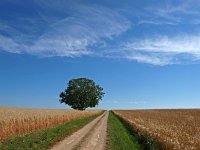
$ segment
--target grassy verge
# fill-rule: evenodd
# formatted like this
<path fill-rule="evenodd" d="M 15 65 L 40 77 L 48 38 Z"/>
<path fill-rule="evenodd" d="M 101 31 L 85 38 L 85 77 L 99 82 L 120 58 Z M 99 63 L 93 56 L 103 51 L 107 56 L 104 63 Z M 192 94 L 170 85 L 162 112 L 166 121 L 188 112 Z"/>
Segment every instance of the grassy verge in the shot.
<path fill-rule="evenodd" d="M 88 117 L 75 120 L 66 124 L 58 125 L 57 127 L 40 130 L 39 130 L 23 136 L 19 136 L 7 139 L 5 142 L 0 145 L 0 150 L 37 150 L 46 149 L 53 145 L 57 142 L 61 140 L 67 136 L 71 134 L 85 125 L 94 119 L 98 116 L 104 112 L 102 112 Z"/>
<path fill-rule="evenodd" d="M 140 150 L 141 148 L 141 147 L 138 142 L 136 138 L 132 135 L 124 125 L 119 119 L 119 118 L 115 116 L 112 112 L 109 113 L 108 124 L 108 138 L 107 149 L 112 150 Z"/>
<path fill-rule="evenodd" d="M 140 149 L 145 150 L 159 150 L 161 149 L 161 145 L 159 144 L 157 140 L 153 139 L 146 134 L 140 132 L 134 129 L 130 124 L 120 117 L 116 115 L 112 112 L 111 111 L 112 115 L 114 115 L 117 119 L 118 117 L 118 119 L 132 136 L 134 139 L 134 141 L 138 141 L 136 142 L 140 144 Z M 129 150 L 135 149 L 136 148 L 133 148 Z"/>

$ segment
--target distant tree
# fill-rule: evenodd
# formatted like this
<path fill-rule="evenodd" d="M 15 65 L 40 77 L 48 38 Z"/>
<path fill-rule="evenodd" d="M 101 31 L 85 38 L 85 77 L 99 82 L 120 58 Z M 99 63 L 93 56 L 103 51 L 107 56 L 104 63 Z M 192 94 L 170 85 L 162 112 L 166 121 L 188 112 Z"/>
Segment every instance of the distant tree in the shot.
<path fill-rule="evenodd" d="M 89 107 L 94 107 L 99 104 L 99 101 L 102 100 L 103 97 L 105 93 L 103 92 L 103 88 L 98 85 L 96 85 L 94 81 L 86 78 L 80 78 L 76 79 L 73 79 L 68 82 L 68 86 L 66 90 L 65 88 L 65 91 L 60 93 L 60 102 L 63 103 L 64 103 L 70 106 L 74 109 L 80 110 L 84 110 Z"/>

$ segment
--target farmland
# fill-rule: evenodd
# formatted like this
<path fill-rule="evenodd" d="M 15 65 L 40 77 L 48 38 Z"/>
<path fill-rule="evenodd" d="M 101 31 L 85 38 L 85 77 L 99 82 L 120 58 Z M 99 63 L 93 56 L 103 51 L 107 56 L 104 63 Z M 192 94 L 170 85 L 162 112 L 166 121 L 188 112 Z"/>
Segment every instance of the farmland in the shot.
<path fill-rule="evenodd" d="M 118 118 L 111 112 L 109 113 L 108 122 L 108 135 L 107 140 L 108 140 L 106 149 L 111 150 L 127 150 L 131 149 L 138 150 L 142 149 L 142 148 L 141 144 L 140 146 L 136 138 L 132 135 Z"/>
<path fill-rule="evenodd" d="M 58 126 L 56 125 L 67 123 L 72 121 L 75 120 L 90 116 L 96 114 L 101 111 L 97 110 L 81 111 L 70 110 L 66 110 L 46 109 L 34 109 L 18 108 L 0 107 L 0 142 L 2 142 L 7 138 L 11 136 L 13 136 L 25 134 L 29 133 L 38 129 L 45 129 L 51 127 Z"/>
<path fill-rule="evenodd" d="M 95 147 L 94 141 L 98 144 L 98 148 L 106 147 L 108 149 L 174 149 L 174 150 L 178 149 L 185 150 L 200 149 L 200 109 L 185 109 L 169 110 L 116 110 L 104 112 L 99 110 L 78 111 L 72 110 L 41 109 L 12 108 L 0 107 L 0 136 L 1 140 L 0 149 L 5 150 L 10 149 L 14 149 L 17 147 L 21 149 L 45 149 L 61 147 L 65 147 L 69 142 L 67 141 L 74 141 L 75 143 L 70 143 L 72 149 L 77 147 L 82 148 L 93 145 Z M 98 138 L 100 134 L 103 138 Z M 101 139 L 98 143 L 96 139 Z M 107 129 L 107 121 L 108 123 L 108 132 Z M 106 144 L 105 143 L 106 139 L 108 140 Z M 74 132 L 78 130 L 80 132 Z"/>
<path fill-rule="evenodd" d="M 147 138 L 157 142 L 161 147 L 163 149 L 180 149 L 185 150 L 196 149 L 200 149 L 200 110 L 196 109 L 192 110 L 193 109 L 184 109 L 180 110 L 118 110 L 112 111 L 121 118 L 131 126 L 139 135 Z"/>

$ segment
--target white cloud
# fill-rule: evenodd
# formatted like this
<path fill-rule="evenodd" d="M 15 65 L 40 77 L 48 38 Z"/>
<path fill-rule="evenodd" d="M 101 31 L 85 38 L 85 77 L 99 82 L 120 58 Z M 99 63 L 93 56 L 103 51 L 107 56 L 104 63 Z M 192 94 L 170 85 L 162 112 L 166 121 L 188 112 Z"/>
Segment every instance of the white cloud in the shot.
<path fill-rule="evenodd" d="M 190 0 L 186 0 L 184 1 L 180 1 L 175 4 L 175 2 L 166 1 L 165 3 L 159 3 L 158 5 L 150 6 L 145 7 L 141 16 L 139 19 L 138 24 L 142 24 L 161 25 L 165 24 L 170 25 L 177 25 L 183 23 L 192 24 L 196 24 L 196 22 L 195 20 L 199 18 L 200 14 L 199 5 L 197 1 Z M 184 19 L 187 18 L 186 20 Z M 195 6 L 194 4 L 195 2 Z"/>
<path fill-rule="evenodd" d="M 163 56 L 162 54 L 155 56 L 151 54 L 145 54 L 147 55 L 143 54 L 137 53 L 131 53 L 133 54 L 125 55 L 125 59 L 126 58 L 130 60 L 136 60 L 137 62 L 150 64 L 154 65 L 158 65 L 160 66 L 172 64 L 174 63 L 172 62 L 170 57 Z"/>
<path fill-rule="evenodd" d="M 171 25 L 177 25 L 177 22 L 166 21 L 160 20 L 155 20 L 157 19 L 153 20 L 148 19 L 146 20 L 140 20 L 138 21 L 138 25 L 142 24 L 146 24 L 157 25 L 162 25 L 166 24 Z"/>
<path fill-rule="evenodd" d="M 75 56 L 86 55 L 90 54 L 95 53 L 90 47 L 101 42 L 105 38 L 110 39 L 114 36 L 116 36 L 126 31 L 130 26 L 130 22 L 122 16 L 115 12 L 109 9 L 101 8 L 93 8 L 84 6 L 81 10 L 80 8 L 82 14 L 79 14 L 69 18 L 68 17 L 58 21 L 51 26 L 48 31 L 41 36 L 35 43 L 31 48 L 31 53 L 33 52 L 45 54 L 50 54 L 54 56 Z"/>
<path fill-rule="evenodd" d="M 178 35 L 180 36 L 172 37 L 164 36 L 160 36 L 153 38 L 144 39 L 129 43 L 126 45 L 128 49 L 129 48 L 139 51 L 159 52 L 168 53 L 184 53 L 195 54 L 200 53 L 200 35 L 195 36 L 193 35 Z"/>
<path fill-rule="evenodd" d="M 175 32 L 177 35 L 161 36 L 163 35 L 143 39 L 135 37 L 130 37 L 130 35 L 138 35 L 133 30 L 139 26 L 137 26 L 124 36 L 123 33 L 127 32 L 132 26 L 131 21 L 116 9 L 112 9 L 96 5 L 85 5 L 71 1 L 68 2 L 60 0 L 62 1 L 51 1 L 51 3 L 35 1 L 39 6 L 37 17 L 19 18 L 10 23 L 5 20 L 0 23 L 0 31 L 3 31 L 0 37 L 0 49 L 6 51 L 13 53 L 24 53 L 48 57 L 55 56 L 76 57 L 88 55 L 93 56 L 98 56 L 110 58 L 122 58 L 155 65 L 162 65 L 182 63 L 187 60 L 188 62 L 200 60 L 200 34 L 193 35 L 194 31 L 186 31 L 191 34 L 180 35 L 180 32 Z M 187 23 L 194 24 L 199 24 L 199 10 L 195 8 L 195 9 L 187 2 L 181 2 L 180 5 L 173 5 L 168 3 L 159 7 L 146 7 L 139 16 L 138 25 L 144 24 L 160 25 L 164 28 L 166 24 L 170 25 L 174 25 L 174 29 L 179 28 L 178 24 L 184 21 L 184 16 L 192 16 Z M 152 28 L 151 33 L 155 35 L 160 33 L 155 33 Z M 138 40 L 129 41 L 129 38 L 134 38 Z M 149 33 L 144 33 L 147 38 Z M 144 28 L 138 27 L 142 30 Z"/>
<path fill-rule="evenodd" d="M 46 14 L 39 13 L 40 18 L 27 18 L 26 20 L 28 25 L 33 24 L 29 27 L 22 23 L 22 29 L 30 30 L 28 34 L 21 33 L 21 34 L 12 27 L 8 25 L 0 25 L 0 27 L 8 29 L 13 29 L 11 34 L 10 30 L 3 30 L 9 34 L 9 36 L 1 35 L 2 40 L 0 44 L 2 50 L 9 51 L 20 53 L 25 53 L 43 56 L 64 56 L 71 57 L 95 54 L 99 53 L 93 49 L 93 46 L 105 46 L 104 39 L 111 39 L 116 36 L 117 36 L 126 31 L 131 27 L 131 22 L 123 16 L 118 13 L 118 12 L 111 9 L 99 6 L 87 6 L 79 4 L 75 4 L 72 8 L 68 9 L 68 5 L 64 7 L 62 11 L 66 9 L 65 13 L 61 12 L 65 15 L 66 12 L 69 12 L 65 17 L 59 18 L 56 16 L 50 16 Z M 32 31 L 35 26 L 37 26 L 36 21 L 33 19 L 40 20 L 44 20 L 44 24 L 47 24 L 48 20 L 51 20 L 49 25 L 38 35 L 34 36 Z M 47 9 L 57 9 L 48 4 L 48 6 L 41 6 Z M 37 25 L 40 26 L 42 21 Z M 20 25 L 20 21 L 18 20 L 19 25 Z"/>
<path fill-rule="evenodd" d="M 13 53 L 21 53 L 21 49 L 23 49 L 23 45 L 21 45 L 14 41 L 10 38 L 8 38 L 4 36 L 0 35 L 0 49 L 2 49 L 8 52 Z"/>
<path fill-rule="evenodd" d="M 129 59 L 132 60 L 136 60 L 140 62 L 148 63 L 156 65 L 165 65 L 169 64 L 180 63 L 185 60 L 190 59 L 187 61 L 199 61 L 200 59 L 200 35 L 195 35 L 197 36 L 191 35 L 178 35 L 180 36 L 172 37 L 167 37 L 167 36 L 143 39 L 141 40 L 134 40 L 133 42 L 129 42 L 124 45 L 124 56 Z"/>

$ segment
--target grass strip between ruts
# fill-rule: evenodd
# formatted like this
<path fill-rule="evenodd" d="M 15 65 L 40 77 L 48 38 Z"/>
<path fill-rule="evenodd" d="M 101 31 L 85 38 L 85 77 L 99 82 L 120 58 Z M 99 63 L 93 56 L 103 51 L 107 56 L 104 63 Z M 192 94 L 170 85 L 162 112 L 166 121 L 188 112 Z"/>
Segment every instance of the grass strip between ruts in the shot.
<path fill-rule="evenodd" d="M 69 123 L 59 125 L 55 127 L 44 129 L 32 132 L 32 133 L 20 136 L 13 137 L 9 138 L 4 142 L 0 145 L 0 150 L 37 150 L 46 149 L 50 147 L 56 143 L 57 142 L 63 139 L 67 136 L 71 134 L 79 129 L 103 113 L 103 110 L 102 112 L 85 118 L 83 118 L 69 122 Z"/>

